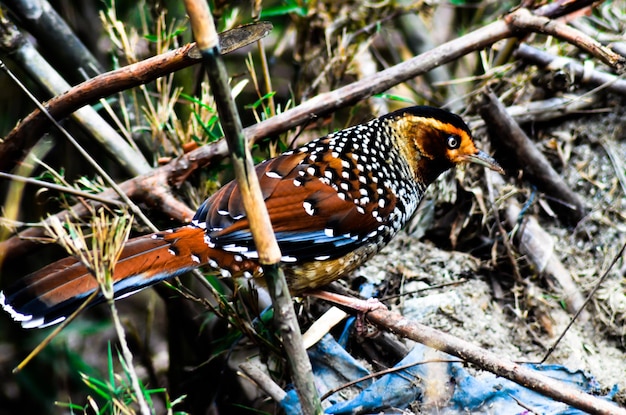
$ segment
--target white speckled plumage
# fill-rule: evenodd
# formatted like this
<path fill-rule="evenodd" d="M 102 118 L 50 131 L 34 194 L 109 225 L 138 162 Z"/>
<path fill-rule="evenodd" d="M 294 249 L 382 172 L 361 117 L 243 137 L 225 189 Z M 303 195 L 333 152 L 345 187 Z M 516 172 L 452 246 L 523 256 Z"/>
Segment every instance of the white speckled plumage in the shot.
<path fill-rule="evenodd" d="M 428 107 L 411 107 L 328 135 L 262 163 L 256 168 L 264 198 L 282 254 L 282 260 L 291 290 L 295 293 L 322 286 L 348 273 L 377 252 L 401 229 L 415 211 L 427 187 L 439 174 L 460 162 L 475 162 L 497 170 L 499 166 L 490 158 L 475 148 L 468 128 L 459 117 L 441 110 Z M 259 256 L 254 244 L 237 184 L 231 181 L 201 205 L 189 226 L 130 240 L 123 252 L 114 273 L 116 296 L 122 297 L 162 280 L 204 264 L 225 277 L 235 276 L 256 277 L 260 276 Z M 96 289 L 95 281 L 84 266 L 69 257 L 29 275 L 0 295 L 4 309 L 26 327 L 47 325 L 64 318 L 76 308 L 84 298 Z"/>

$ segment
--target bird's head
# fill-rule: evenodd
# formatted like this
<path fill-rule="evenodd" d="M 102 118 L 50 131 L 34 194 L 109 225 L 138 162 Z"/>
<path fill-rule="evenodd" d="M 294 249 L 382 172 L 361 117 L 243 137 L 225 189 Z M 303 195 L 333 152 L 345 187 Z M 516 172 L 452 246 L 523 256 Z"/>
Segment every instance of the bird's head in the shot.
<path fill-rule="evenodd" d="M 484 152 L 476 148 L 469 129 L 463 120 L 457 115 L 438 108 L 422 106 L 406 108 L 389 114 L 384 117 L 396 138 L 396 143 L 406 159 L 410 161 L 415 176 L 428 184 L 435 180 L 441 173 L 460 163 L 473 163 L 481 165 L 503 174 L 503 170 L 495 160 Z"/>

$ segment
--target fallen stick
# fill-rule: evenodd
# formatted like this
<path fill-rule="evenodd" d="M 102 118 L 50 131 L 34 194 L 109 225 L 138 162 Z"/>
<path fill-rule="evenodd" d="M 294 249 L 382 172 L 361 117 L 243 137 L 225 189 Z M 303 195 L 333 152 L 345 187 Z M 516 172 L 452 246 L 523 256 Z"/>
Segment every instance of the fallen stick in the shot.
<path fill-rule="evenodd" d="M 552 203 L 553 208 L 561 220 L 575 223 L 581 220 L 585 214 L 583 202 L 567 185 L 561 177 L 552 167 L 543 154 L 539 151 L 517 123 L 508 115 L 505 107 L 491 91 L 483 95 L 479 110 L 488 128 L 494 147 L 504 150 L 524 173 L 524 178 L 535 184 L 540 191 L 550 195 L 552 199 L 561 201 L 561 203 Z M 505 133 L 507 137 L 502 137 Z"/>

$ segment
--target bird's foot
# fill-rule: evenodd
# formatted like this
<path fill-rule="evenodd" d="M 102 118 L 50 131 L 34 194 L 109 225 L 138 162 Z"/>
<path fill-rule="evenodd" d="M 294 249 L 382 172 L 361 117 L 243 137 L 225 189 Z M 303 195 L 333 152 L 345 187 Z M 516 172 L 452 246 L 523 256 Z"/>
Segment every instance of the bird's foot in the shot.
<path fill-rule="evenodd" d="M 361 299 L 321 290 L 316 290 L 305 293 L 307 295 L 322 299 L 351 309 L 357 311 L 355 326 L 357 334 L 366 337 L 374 337 L 379 332 L 376 329 L 372 330 L 365 320 L 365 314 L 371 311 L 382 309 L 386 310 L 388 308 L 376 298 Z"/>
<path fill-rule="evenodd" d="M 319 290 L 313 290 L 305 293 L 306 295 L 322 299 L 338 305 L 346 307 L 361 313 L 365 313 L 380 309 L 387 309 L 387 307 L 376 298 L 361 299 L 348 296 L 327 291 Z"/>

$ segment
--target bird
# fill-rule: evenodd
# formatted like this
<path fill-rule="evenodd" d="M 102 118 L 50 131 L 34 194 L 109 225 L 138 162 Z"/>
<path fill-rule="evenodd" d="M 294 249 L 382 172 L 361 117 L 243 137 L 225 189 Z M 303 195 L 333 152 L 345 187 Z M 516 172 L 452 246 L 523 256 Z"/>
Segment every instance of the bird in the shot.
<path fill-rule="evenodd" d="M 493 158 L 476 147 L 470 130 L 460 116 L 439 108 L 427 106 L 414 106 L 398 110 L 360 124 L 334 132 L 260 163 L 255 168 L 274 232 L 281 250 L 281 262 L 291 294 L 297 295 L 319 288 L 347 275 L 383 248 L 412 217 L 430 184 L 444 172 L 458 164 L 474 163 L 503 174 L 504 170 Z M 124 297 L 164 280 L 203 266 L 222 276 L 257 280 L 263 273 L 249 226 L 237 182 L 233 181 L 222 187 L 202 204 L 188 225 L 131 239 L 126 242 L 113 273 L 115 298 Z M 14 285 L 0 292 L 0 305 L 25 328 L 46 327 L 66 320 L 98 287 L 96 280 L 79 260 L 68 256 L 18 280 Z M 105 301 L 101 294 L 90 305 Z"/>

